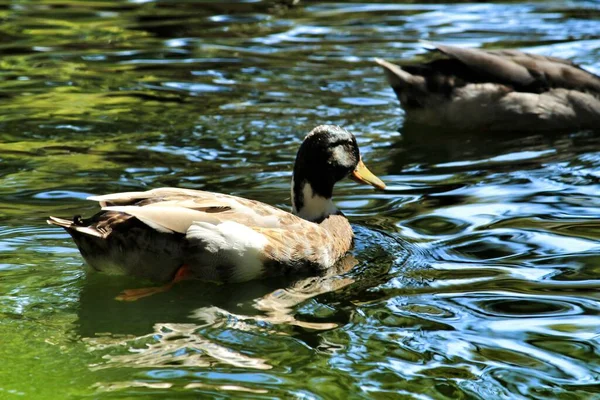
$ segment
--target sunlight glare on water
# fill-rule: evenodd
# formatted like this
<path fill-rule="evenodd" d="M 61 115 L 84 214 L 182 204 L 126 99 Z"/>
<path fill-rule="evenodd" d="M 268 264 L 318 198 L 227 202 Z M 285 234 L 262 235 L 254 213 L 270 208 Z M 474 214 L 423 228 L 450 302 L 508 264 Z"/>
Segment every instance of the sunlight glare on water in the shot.
<path fill-rule="evenodd" d="M 569 59 L 591 71 L 600 72 L 600 5 L 593 1 L 554 1 L 479 3 L 451 2 L 370 2 L 262 1 L 216 2 L 173 0 L 79 2 L 49 0 L 4 2 L 0 7 L 4 40 L 0 48 L 0 160 L 0 337 L 0 398 L 234 398 L 581 399 L 600 398 L 599 199 L 600 141 L 594 132 L 563 132 L 547 135 L 474 134 L 455 136 L 403 127 L 403 113 L 373 57 L 399 61 L 426 58 L 421 39 L 467 46 L 520 49 Z M 353 223 L 357 246 L 336 270 L 325 276 L 227 285 L 185 281 L 169 292 L 130 303 L 114 300 L 119 291 L 145 283 L 86 272 L 81 256 L 65 231 L 45 225 L 46 216 L 92 215 L 98 205 L 83 200 L 89 195 L 173 186 L 237 194 L 288 209 L 291 168 L 300 141 L 315 125 L 340 124 L 356 134 L 365 163 L 389 185 L 383 193 L 345 181 L 336 186 L 336 202 Z"/>

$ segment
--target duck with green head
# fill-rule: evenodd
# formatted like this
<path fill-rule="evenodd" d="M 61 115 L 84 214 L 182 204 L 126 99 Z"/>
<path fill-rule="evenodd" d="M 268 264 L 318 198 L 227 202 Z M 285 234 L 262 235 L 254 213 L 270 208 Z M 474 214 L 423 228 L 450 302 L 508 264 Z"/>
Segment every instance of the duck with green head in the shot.
<path fill-rule="evenodd" d="M 62 227 L 71 235 L 85 260 L 93 269 L 104 272 L 137 276 L 159 282 L 169 282 L 182 275 L 209 281 L 238 282 L 295 272 L 317 272 L 329 269 L 351 249 L 353 241 L 353 231 L 347 219 L 335 206 L 332 200 L 334 184 L 347 176 L 380 189 L 385 188 L 385 184 L 364 166 L 354 135 L 337 126 L 323 125 L 315 128 L 304 139 L 297 154 L 293 173 L 291 193 L 293 212 L 289 213 L 264 203 L 230 195 L 196 190 L 173 188 L 162 188 L 141 192 L 128 192 L 89 197 L 100 203 L 101 211 L 86 220 L 76 216 L 73 220 L 50 217 L 47 223 Z"/>

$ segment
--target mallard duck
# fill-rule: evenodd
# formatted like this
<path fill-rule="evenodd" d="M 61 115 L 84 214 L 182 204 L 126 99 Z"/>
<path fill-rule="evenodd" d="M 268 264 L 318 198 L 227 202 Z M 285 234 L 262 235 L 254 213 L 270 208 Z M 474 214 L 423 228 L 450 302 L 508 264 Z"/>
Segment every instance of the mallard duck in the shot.
<path fill-rule="evenodd" d="M 484 50 L 432 44 L 434 50 L 443 56 L 428 63 L 404 66 L 400 67 L 381 59 L 376 59 L 377 63 L 383 67 L 388 81 L 394 90 L 406 113 L 407 122 L 452 129 L 479 130 L 543 131 L 571 129 L 591 129 L 600 127 L 600 77 L 585 70 L 570 61 L 554 57 L 530 54 L 514 50 Z"/>
<path fill-rule="evenodd" d="M 331 201 L 334 183 L 349 175 L 355 180 L 383 189 L 386 185 L 368 170 L 361 159 L 356 139 L 351 133 L 337 126 L 323 125 L 315 128 L 306 136 L 299 149 L 294 166 L 291 191 L 293 214 L 260 202 L 230 195 L 179 188 L 160 188 L 142 192 L 128 192 L 88 197 L 100 203 L 101 211 L 86 220 L 76 215 L 72 220 L 50 217 L 47 222 L 64 228 L 72 237 L 86 262 L 95 270 L 146 278 L 159 282 L 172 281 L 185 268 L 188 277 L 221 282 L 238 282 L 294 272 L 316 272 L 330 269 L 353 245 L 353 233 L 350 223 Z"/>

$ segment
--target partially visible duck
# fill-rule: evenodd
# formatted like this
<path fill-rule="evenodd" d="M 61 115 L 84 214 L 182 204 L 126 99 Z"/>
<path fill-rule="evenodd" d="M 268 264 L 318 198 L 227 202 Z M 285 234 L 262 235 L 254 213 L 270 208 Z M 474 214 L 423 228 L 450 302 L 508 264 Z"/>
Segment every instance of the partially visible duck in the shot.
<path fill-rule="evenodd" d="M 185 268 L 187 276 L 211 281 L 238 282 L 295 272 L 316 272 L 329 269 L 349 251 L 353 244 L 353 233 L 350 223 L 332 202 L 333 184 L 349 175 L 356 180 L 383 189 L 385 184 L 369 171 L 362 162 L 355 136 L 338 126 L 323 125 L 315 128 L 306 136 L 298 151 L 294 167 L 291 191 L 293 214 L 263 203 L 230 195 L 188 189 L 162 188 L 141 192 L 131 192 L 94 196 L 88 199 L 99 202 L 102 210 L 87 220 L 77 216 L 72 220 L 50 217 L 47 223 L 62 227 L 71 235 L 87 263 L 96 270 L 111 273 L 131 275 L 161 282 L 172 281 Z"/>
<path fill-rule="evenodd" d="M 383 67 L 388 81 L 394 90 L 406 113 L 407 122 L 444 128 L 468 130 L 483 130 L 542 131 L 572 129 L 592 129 L 600 127 L 600 77 L 585 70 L 570 61 L 560 58 L 530 54 L 514 50 L 484 50 L 436 44 L 432 44 L 434 50 L 442 56 L 428 63 L 398 66 L 381 59 L 376 59 L 377 63 Z"/>

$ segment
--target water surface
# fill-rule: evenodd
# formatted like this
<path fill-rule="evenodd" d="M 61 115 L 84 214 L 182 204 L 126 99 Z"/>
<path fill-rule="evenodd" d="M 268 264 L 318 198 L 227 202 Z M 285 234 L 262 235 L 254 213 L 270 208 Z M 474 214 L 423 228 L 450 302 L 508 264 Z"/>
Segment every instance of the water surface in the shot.
<path fill-rule="evenodd" d="M 451 135 L 405 128 L 401 109 L 372 57 L 383 57 L 395 61 L 427 58 L 419 39 L 493 48 L 506 47 L 567 58 L 600 73 L 600 5 L 592 0 L 483 3 L 447 2 L 334 3 L 303 1 L 297 7 L 272 2 L 128 1 L 1 1 L 0 88 L 0 352 L 0 398 L 247 398 L 581 399 L 600 398 L 599 316 L 600 232 L 598 221 L 600 166 L 599 137 L 591 132 L 561 132 L 551 135 Z M 302 280 L 280 280 L 221 286 L 187 281 L 169 292 L 130 304 L 113 299 L 121 290 L 145 284 L 86 272 L 81 257 L 65 231 L 44 224 L 46 216 L 91 215 L 98 205 L 83 200 L 91 194 L 172 186 L 232 193 L 288 208 L 291 164 L 303 135 L 323 122 L 341 125 L 356 133 L 365 161 L 389 186 L 384 193 L 346 181 L 336 187 L 336 200 L 355 226 L 357 247 L 339 269 L 328 276 Z"/>

